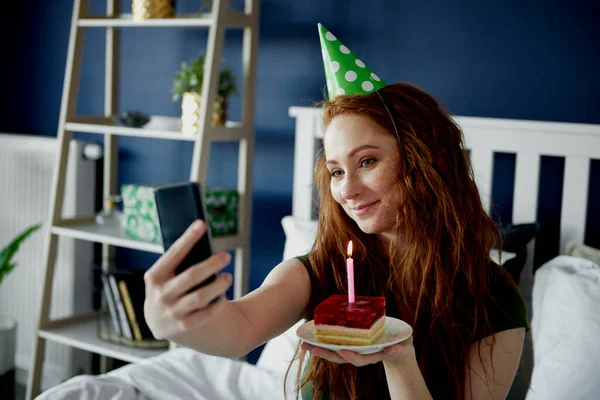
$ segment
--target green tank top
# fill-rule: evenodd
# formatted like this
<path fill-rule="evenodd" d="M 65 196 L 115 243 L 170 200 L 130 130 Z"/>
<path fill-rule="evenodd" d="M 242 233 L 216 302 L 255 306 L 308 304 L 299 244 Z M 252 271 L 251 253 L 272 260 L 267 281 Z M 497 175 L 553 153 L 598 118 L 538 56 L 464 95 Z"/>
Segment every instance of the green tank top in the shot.
<path fill-rule="evenodd" d="M 502 273 L 497 265 L 493 264 L 494 273 L 490 289 L 491 295 L 490 300 L 485 303 L 493 333 L 497 333 L 505 330 L 524 327 L 528 332 L 529 328 L 527 311 L 525 302 L 517 286 Z M 448 392 L 444 385 L 446 378 L 444 372 L 434 368 L 431 373 L 424 377 L 433 398 L 437 400 L 447 398 Z M 319 286 L 315 276 L 313 275 L 310 261 L 308 255 L 295 257 L 302 262 L 310 277 L 312 290 L 318 290 Z M 313 392 L 311 384 L 307 384 L 301 389 L 301 400 L 313 400 Z M 383 376 L 383 380 L 379 386 L 381 390 L 386 392 L 387 396 L 376 395 L 377 398 L 389 398 L 385 374 L 378 374 Z M 387 308 L 387 315 L 396 318 L 401 318 L 393 308 Z M 309 304 L 309 310 L 314 309 L 315 304 Z M 383 369 L 383 365 L 379 362 L 378 367 Z M 314 318 L 310 311 L 309 319 Z M 307 373 L 305 367 L 303 376 Z M 322 397 L 318 400 L 327 400 Z"/>

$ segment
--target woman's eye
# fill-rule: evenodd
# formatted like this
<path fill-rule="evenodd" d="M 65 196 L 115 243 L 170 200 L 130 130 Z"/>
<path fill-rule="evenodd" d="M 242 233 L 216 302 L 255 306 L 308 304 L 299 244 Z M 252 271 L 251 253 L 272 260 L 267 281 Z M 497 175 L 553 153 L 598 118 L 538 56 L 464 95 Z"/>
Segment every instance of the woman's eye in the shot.
<path fill-rule="evenodd" d="M 361 162 L 361 166 L 364 167 L 368 167 L 374 163 L 375 161 L 375 159 L 371 158 L 367 159 L 366 159 L 362 161 Z"/>
<path fill-rule="evenodd" d="M 334 170 L 330 172 L 332 178 L 333 177 L 339 177 L 341 173 L 341 171 L 339 170 Z"/>

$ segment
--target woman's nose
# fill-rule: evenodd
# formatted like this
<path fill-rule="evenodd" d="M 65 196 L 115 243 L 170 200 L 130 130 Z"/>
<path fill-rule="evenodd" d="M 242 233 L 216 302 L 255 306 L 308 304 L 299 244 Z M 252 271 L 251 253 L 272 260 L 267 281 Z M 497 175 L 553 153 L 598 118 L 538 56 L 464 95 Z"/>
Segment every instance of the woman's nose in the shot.
<path fill-rule="evenodd" d="M 362 184 L 359 179 L 355 176 L 346 173 L 342 186 L 341 190 L 341 194 L 344 199 L 353 199 L 357 197 L 360 193 Z"/>

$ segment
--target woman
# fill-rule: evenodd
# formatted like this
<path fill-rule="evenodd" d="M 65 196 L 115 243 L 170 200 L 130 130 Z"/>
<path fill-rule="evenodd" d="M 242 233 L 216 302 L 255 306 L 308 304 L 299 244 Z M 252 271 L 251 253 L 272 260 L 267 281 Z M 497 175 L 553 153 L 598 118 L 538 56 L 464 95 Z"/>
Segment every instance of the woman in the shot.
<path fill-rule="evenodd" d="M 311 277 L 311 296 L 306 317 L 312 320 L 312 310 L 328 296 L 345 291 L 344 248 L 349 239 L 359 246 L 355 253 L 357 292 L 366 295 L 385 295 L 388 303 L 387 315 L 412 323 L 414 341 L 391 347 L 379 354 L 358 357 L 350 353 L 337 354 L 303 344 L 302 348 L 319 357 L 311 359 L 305 381 L 310 381 L 319 394 L 334 391 L 339 398 L 370 398 L 369 393 L 378 393 L 374 398 L 456 398 L 490 399 L 505 398 L 515 376 L 527 323 L 524 303 L 511 277 L 490 261 L 489 252 L 499 242 L 498 231 L 483 209 L 462 144 L 461 133 L 431 96 L 407 84 L 397 84 L 381 88 L 377 94 L 361 96 L 339 96 L 324 105 L 324 154 L 316 164 L 316 179 L 321 199 L 319 225 L 315 248 L 309 257 L 302 258 Z M 372 363 L 364 372 L 347 364 L 359 366 Z M 407 386 L 419 392 L 412 397 L 408 395 Z M 333 388 L 324 383 L 334 380 L 338 383 Z M 388 111 L 396 125 L 398 137 Z"/>
<path fill-rule="evenodd" d="M 410 339 L 368 356 L 346 351 L 335 353 L 303 343 L 299 354 L 302 363 L 307 351 L 312 354 L 299 381 L 303 398 L 358 399 L 505 399 L 518 368 L 527 322 L 524 302 L 510 276 L 490 260 L 489 251 L 500 242 L 497 228 L 484 211 L 462 145 L 461 132 L 431 96 L 414 87 L 402 83 L 380 87 L 368 94 L 337 95 L 324 104 L 324 151 L 314 170 L 321 202 L 317 237 L 310 255 L 287 260 L 274 268 L 260 288 L 236 301 L 221 299 L 212 305 L 210 300 L 226 292 L 233 278 L 224 273 L 213 283 L 188 295 L 188 290 L 229 263 L 229 256 L 221 253 L 175 277 L 173 270 L 206 228 L 198 222 L 146 273 L 147 291 L 145 314 L 156 338 L 166 338 L 209 354 L 231 357 L 241 356 L 288 329 L 302 318 L 312 319 L 315 306 L 332 294 L 346 293 L 345 250 L 349 239 L 355 243 L 356 294 L 387 296 L 387 315 L 405 320 L 414 328 Z M 336 84 L 329 79 L 330 94 Z"/>

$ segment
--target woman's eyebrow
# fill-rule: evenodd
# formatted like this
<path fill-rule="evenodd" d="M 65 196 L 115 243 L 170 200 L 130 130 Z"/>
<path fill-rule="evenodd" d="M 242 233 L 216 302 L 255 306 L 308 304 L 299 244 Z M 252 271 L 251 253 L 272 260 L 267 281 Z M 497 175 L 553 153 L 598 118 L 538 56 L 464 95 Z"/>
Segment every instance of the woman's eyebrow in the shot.
<path fill-rule="evenodd" d="M 379 149 L 379 147 L 374 145 L 365 144 L 355 148 L 349 152 L 347 158 L 351 158 L 357 153 L 360 151 L 367 149 Z M 338 162 L 334 160 L 327 160 L 326 165 L 338 164 Z"/>

